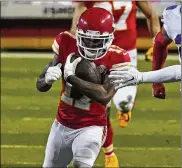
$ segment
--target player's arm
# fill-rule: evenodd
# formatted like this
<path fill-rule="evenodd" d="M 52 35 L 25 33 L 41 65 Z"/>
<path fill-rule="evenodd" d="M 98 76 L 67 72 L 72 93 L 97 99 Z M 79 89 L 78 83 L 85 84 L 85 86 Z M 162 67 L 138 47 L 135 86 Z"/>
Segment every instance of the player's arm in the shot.
<path fill-rule="evenodd" d="M 153 60 L 152 65 L 152 70 L 158 70 L 162 68 L 164 64 L 167 57 L 168 51 L 167 47 L 172 41 L 168 36 L 163 26 L 161 30 L 156 36 L 154 42 Z M 163 84 L 162 83 L 158 84 L 159 83 L 154 83 L 152 87 L 153 89 L 153 96 L 160 99 L 165 99 L 166 95 L 165 92 L 165 88 Z"/>
<path fill-rule="evenodd" d="M 159 18 L 156 13 L 152 7 L 152 3 L 148 1 L 136 1 L 137 5 L 142 11 L 146 18 L 147 22 L 148 29 L 150 34 L 153 39 L 160 30 L 160 27 Z M 151 46 L 147 51 L 145 55 L 145 60 L 148 61 L 152 61 L 153 59 L 153 46 Z"/>
<path fill-rule="evenodd" d="M 84 6 L 84 2 L 77 2 L 75 5 L 75 9 L 72 21 L 71 32 L 74 33 L 76 32 L 76 28 L 78 20 L 81 14 L 87 9 L 85 5 Z"/>
<path fill-rule="evenodd" d="M 85 95 L 92 100 L 101 104 L 106 104 L 111 100 L 115 93 L 114 85 L 110 84 L 110 82 L 107 74 L 105 77 L 105 79 L 103 84 L 97 84 L 90 82 L 85 81 L 79 78 L 74 75 L 72 75 L 68 77 L 67 81 L 75 87 L 79 89 L 81 93 Z"/>
<path fill-rule="evenodd" d="M 111 78 L 113 83 L 116 85 L 115 89 L 118 89 L 126 86 L 137 85 L 141 84 L 142 83 L 159 83 L 176 82 L 181 80 L 181 65 L 175 65 L 167 67 L 166 67 L 162 69 L 154 71 L 145 72 L 141 72 L 136 69 L 137 68 L 127 66 L 127 67 L 120 68 L 119 70 L 113 71 L 110 72 L 109 78 Z"/>
<path fill-rule="evenodd" d="M 42 72 L 38 78 L 36 83 L 36 87 L 38 91 L 43 92 L 47 92 L 52 86 L 53 82 L 59 79 L 62 74 L 60 67 L 61 67 L 61 64 L 57 58 L 57 56 L 53 56 L 55 57 L 47 64 Z"/>
<path fill-rule="evenodd" d="M 175 65 L 167 67 L 166 67 L 162 69 L 154 71 L 145 72 L 144 71 L 142 75 L 143 77 L 142 83 L 161 83 L 165 82 L 163 83 L 170 82 L 176 82 L 181 80 L 181 65 Z"/>
<path fill-rule="evenodd" d="M 156 35 L 160 30 L 160 25 L 159 18 L 157 14 L 153 8 L 152 7 L 152 2 L 148 1 L 138 1 L 136 2 L 138 7 L 141 9 L 147 20 L 147 23 L 150 34 L 153 37 L 157 36 Z"/>
<path fill-rule="evenodd" d="M 97 102 L 101 104 L 106 104 L 111 100 L 115 93 L 114 85 L 110 84 L 108 76 L 106 74 L 104 81 L 102 85 L 100 84 L 96 84 L 91 82 L 85 81 L 75 76 L 75 72 L 77 64 L 81 61 L 81 57 L 80 57 L 76 59 L 72 62 L 70 61 L 74 53 L 71 53 L 67 58 L 64 68 L 64 77 L 65 81 L 66 81 L 72 85 L 85 95 L 92 100 Z"/>
<path fill-rule="evenodd" d="M 168 52 L 167 47 L 172 41 L 168 36 L 164 28 L 164 25 L 161 30 L 156 36 L 154 42 L 154 48 L 153 57 L 152 70 L 157 70 L 162 68 L 164 64 L 167 57 Z"/>

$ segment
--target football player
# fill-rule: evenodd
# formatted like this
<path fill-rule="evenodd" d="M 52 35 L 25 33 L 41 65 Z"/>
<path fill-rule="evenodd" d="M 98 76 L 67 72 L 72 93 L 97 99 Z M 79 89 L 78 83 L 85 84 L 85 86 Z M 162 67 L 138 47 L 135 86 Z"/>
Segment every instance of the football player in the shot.
<path fill-rule="evenodd" d="M 82 12 L 91 7 L 100 7 L 106 9 L 112 13 L 115 20 L 116 30 L 114 34 L 115 37 L 113 41 L 113 44 L 118 46 L 124 49 L 129 53 L 131 60 L 132 65 L 136 67 L 137 65 L 137 59 L 136 40 L 137 36 L 136 23 L 136 8 L 139 7 L 144 14 L 147 20 L 147 24 L 151 35 L 153 38 L 160 30 L 160 26 L 158 17 L 155 12 L 152 8 L 151 2 L 147 1 L 96 1 L 98 2 L 90 1 L 82 1 L 84 2 L 79 2 L 75 4 L 75 13 L 73 17 L 71 31 L 75 33 L 76 25 L 78 18 Z M 136 94 L 136 86 L 131 86 L 124 88 L 117 91 L 113 99 L 113 101 L 117 109 L 118 120 L 120 127 L 126 127 L 131 117 L 131 111 L 134 105 Z M 105 154 L 105 167 L 119 167 L 117 158 L 114 152 L 113 147 L 113 132 L 111 124 L 109 119 L 110 113 L 110 102 L 107 106 L 108 118 L 108 125 L 107 123 L 108 130 L 106 140 L 103 146 L 103 150 Z M 150 60 L 151 53 L 153 49 L 152 46 L 148 51 L 146 55 L 146 60 Z"/>
<path fill-rule="evenodd" d="M 108 77 L 112 78 L 113 82 L 116 86 L 116 89 L 124 87 L 130 85 L 136 85 L 142 83 L 154 83 L 153 86 L 154 93 L 153 94 L 155 97 L 163 99 L 165 98 L 165 89 L 163 84 L 161 83 L 166 82 L 173 82 L 180 81 L 181 79 L 181 65 L 177 65 L 171 66 L 164 68 L 162 68 L 166 59 L 167 55 L 167 47 L 173 40 L 174 42 L 178 48 L 179 56 L 179 61 L 181 64 L 181 5 L 174 5 L 168 7 L 164 9 L 162 21 L 163 21 L 163 26 L 161 30 L 157 35 L 155 39 L 154 48 L 154 55 L 153 70 L 155 71 L 145 72 L 140 72 L 133 67 L 126 66 L 117 71 L 112 71 L 110 76 Z"/>
<path fill-rule="evenodd" d="M 82 13 L 78 21 L 76 34 L 74 35 L 67 31 L 57 35 L 52 46 L 55 56 L 51 62 L 47 65 L 37 80 L 37 89 L 41 92 L 47 92 L 52 86 L 54 82 L 62 76 L 62 88 L 56 118 L 52 125 L 49 136 L 45 152 L 45 157 L 43 167 L 67 167 L 73 159 L 74 168 L 92 167 L 100 151 L 102 145 L 105 139 L 107 127 L 106 104 L 111 100 L 115 93 L 114 86 L 109 81 L 108 74 L 110 69 L 117 68 L 124 62 L 130 62 L 130 57 L 126 51 L 116 46 L 111 45 L 114 38 L 114 20 L 112 14 L 108 11 L 102 8 L 90 8 Z M 81 58 L 81 57 L 92 61 L 103 70 L 101 72 L 103 84 L 97 84 L 83 80 L 75 76 L 76 67 Z M 80 91 L 84 95 L 79 99 L 75 99 L 72 92 L 74 88 Z M 72 62 L 70 61 L 75 54 L 82 55 Z"/>

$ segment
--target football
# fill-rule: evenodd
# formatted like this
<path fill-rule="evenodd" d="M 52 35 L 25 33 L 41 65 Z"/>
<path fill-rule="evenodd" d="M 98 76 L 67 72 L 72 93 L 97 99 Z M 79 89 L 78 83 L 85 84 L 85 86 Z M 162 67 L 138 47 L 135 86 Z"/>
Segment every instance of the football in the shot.
<path fill-rule="evenodd" d="M 77 65 L 75 73 L 76 76 L 84 80 L 85 81 L 87 81 L 98 84 L 101 84 L 101 74 L 98 69 L 94 62 L 92 62 L 86 59 L 82 58 L 82 59 Z M 84 95 L 77 89 L 79 88 L 72 87 L 71 93 L 70 97 L 71 96 L 72 98 L 79 99 Z M 73 55 L 71 61 L 72 62 L 77 58 L 81 56 L 77 55 Z"/>

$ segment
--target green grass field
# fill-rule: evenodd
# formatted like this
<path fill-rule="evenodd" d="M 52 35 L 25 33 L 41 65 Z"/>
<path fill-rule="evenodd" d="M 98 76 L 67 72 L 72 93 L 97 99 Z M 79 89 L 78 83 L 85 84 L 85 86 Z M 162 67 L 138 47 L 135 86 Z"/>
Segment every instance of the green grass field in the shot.
<path fill-rule="evenodd" d="M 56 115 L 57 105 L 59 101 L 60 86 L 60 82 L 56 82 L 50 91 L 46 93 L 39 93 L 36 89 L 35 85 L 37 77 L 49 59 L 37 58 L 2 58 L 1 61 L 1 113 L 1 164 L 5 167 L 20 167 L 41 166 L 44 158 L 44 154 L 45 146 L 51 125 Z M 152 95 L 151 88 L 151 84 L 140 85 L 138 88 L 138 92 L 136 100 L 136 104 L 132 114 L 132 119 L 127 128 L 120 128 L 117 123 L 116 114 L 116 110 L 114 106 L 112 106 L 112 121 L 115 135 L 114 139 L 115 151 L 119 159 L 120 165 L 122 167 L 180 167 L 180 161 L 181 157 L 180 152 L 180 83 L 174 83 L 172 84 L 166 84 L 166 88 L 167 98 L 164 100 L 155 99 Z M 140 70 L 151 70 L 151 64 L 140 60 L 138 66 Z M 104 156 L 102 151 L 95 165 L 103 167 L 104 163 Z M 176 64 L 179 62 L 178 61 L 167 61 L 167 65 Z"/>

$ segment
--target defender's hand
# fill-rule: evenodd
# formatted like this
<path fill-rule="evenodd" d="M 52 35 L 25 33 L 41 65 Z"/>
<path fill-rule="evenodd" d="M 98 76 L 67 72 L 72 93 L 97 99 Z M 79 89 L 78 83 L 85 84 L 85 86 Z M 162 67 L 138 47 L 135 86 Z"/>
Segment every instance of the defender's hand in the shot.
<path fill-rule="evenodd" d="M 154 83 L 152 87 L 153 87 L 153 96 L 160 99 L 165 99 L 165 95 L 166 97 L 165 92 L 165 86 L 161 83 Z"/>
<path fill-rule="evenodd" d="M 127 66 L 123 67 L 118 70 L 112 70 L 110 73 L 109 77 L 112 81 L 112 82 L 115 86 L 115 88 L 116 90 L 120 88 L 122 88 L 126 86 L 137 85 L 142 82 L 142 73 L 137 70 L 136 68 L 130 66 Z"/>
<path fill-rule="evenodd" d="M 67 58 L 64 69 L 64 76 L 65 82 L 70 75 L 75 75 L 75 72 L 77 64 L 81 61 L 82 58 L 80 57 L 76 59 L 72 62 L 71 61 L 72 56 L 76 53 L 71 53 Z"/>
<path fill-rule="evenodd" d="M 52 85 L 52 83 L 60 78 L 62 74 L 61 69 L 60 69 L 62 65 L 61 63 L 57 64 L 56 66 L 50 67 L 47 69 L 45 76 L 45 82 L 50 85 Z"/>
<path fill-rule="evenodd" d="M 145 56 L 145 61 L 152 62 L 153 60 L 153 47 L 150 47 L 146 53 Z"/>

